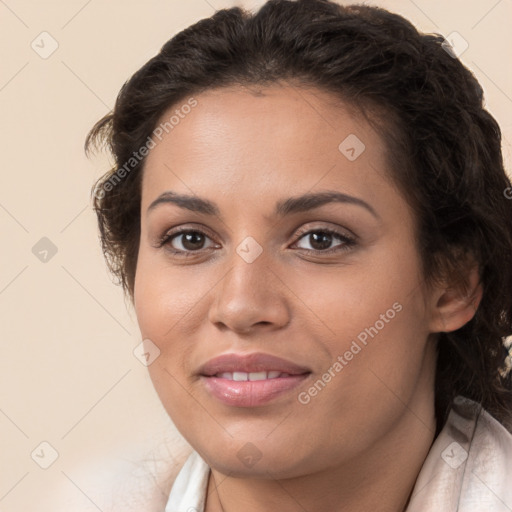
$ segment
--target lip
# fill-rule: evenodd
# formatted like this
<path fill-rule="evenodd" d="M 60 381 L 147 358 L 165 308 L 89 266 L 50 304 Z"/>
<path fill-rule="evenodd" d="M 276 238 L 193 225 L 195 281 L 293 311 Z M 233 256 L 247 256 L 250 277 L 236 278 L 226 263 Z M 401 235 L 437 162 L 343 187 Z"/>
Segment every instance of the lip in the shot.
<path fill-rule="evenodd" d="M 292 362 L 269 354 L 257 353 L 241 355 L 231 353 L 222 355 L 210 360 L 199 369 L 200 379 L 209 393 L 224 404 L 237 407 L 252 407 L 261 406 L 289 392 L 301 384 L 311 373 L 310 369 Z M 287 375 L 263 380 L 249 381 L 235 381 L 215 375 L 222 373 L 235 371 L 248 373 L 266 371 L 278 371 Z"/>

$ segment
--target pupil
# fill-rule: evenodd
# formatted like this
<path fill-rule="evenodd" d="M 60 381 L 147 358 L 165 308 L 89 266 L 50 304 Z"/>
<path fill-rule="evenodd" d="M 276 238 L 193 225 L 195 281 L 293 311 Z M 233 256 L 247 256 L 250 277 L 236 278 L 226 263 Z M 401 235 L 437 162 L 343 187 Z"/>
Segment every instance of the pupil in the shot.
<path fill-rule="evenodd" d="M 332 240 L 332 235 L 326 233 L 319 235 L 318 233 L 314 233 L 310 235 L 311 241 L 311 245 L 316 249 L 324 249 L 329 248 L 330 245 Z"/>

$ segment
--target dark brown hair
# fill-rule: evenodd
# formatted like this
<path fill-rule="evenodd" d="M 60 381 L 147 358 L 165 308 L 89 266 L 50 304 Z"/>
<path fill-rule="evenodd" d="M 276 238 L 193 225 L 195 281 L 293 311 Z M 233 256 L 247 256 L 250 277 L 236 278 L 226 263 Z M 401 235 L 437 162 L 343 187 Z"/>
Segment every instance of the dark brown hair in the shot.
<path fill-rule="evenodd" d="M 457 331 L 439 334 L 436 380 L 436 415 L 440 429 L 455 396 L 460 394 L 478 402 L 510 429 L 512 374 L 505 370 L 505 337 L 512 335 L 512 200 L 505 197 L 512 188 L 503 166 L 500 129 L 493 117 L 484 109 L 482 89 L 470 71 L 460 63 L 440 35 L 419 33 L 408 20 L 382 9 L 368 6 L 341 6 L 329 0 L 269 0 L 255 15 L 238 8 L 224 9 L 175 35 L 122 86 L 113 111 L 96 123 L 86 139 L 86 150 L 106 144 L 117 164 L 97 182 L 93 194 L 103 250 L 111 270 L 132 300 L 140 232 L 141 180 L 144 158 L 133 158 L 148 141 L 163 113 L 204 90 L 232 85 L 264 85 L 285 81 L 330 92 L 347 104 L 358 109 L 376 124 L 388 148 L 390 178 L 394 180 L 415 212 L 418 224 L 417 241 L 427 284 L 447 275 L 463 287 L 469 255 L 478 264 L 484 295 L 473 319 Z"/>

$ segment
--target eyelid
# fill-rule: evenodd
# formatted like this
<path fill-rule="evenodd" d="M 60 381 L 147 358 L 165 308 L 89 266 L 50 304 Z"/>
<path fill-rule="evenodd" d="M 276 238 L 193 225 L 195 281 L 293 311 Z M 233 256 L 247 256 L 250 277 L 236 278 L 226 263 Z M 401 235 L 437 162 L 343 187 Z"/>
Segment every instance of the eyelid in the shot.
<path fill-rule="evenodd" d="M 302 227 L 295 231 L 295 236 L 301 236 L 308 233 L 318 231 L 325 231 L 343 237 L 356 241 L 360 238 L 350 230 L 344 227 L 340 226 L 332 227 L 325 224 L 319 226 L 317 225 L 310 226 L 308 222 L 308 227 Z"/>

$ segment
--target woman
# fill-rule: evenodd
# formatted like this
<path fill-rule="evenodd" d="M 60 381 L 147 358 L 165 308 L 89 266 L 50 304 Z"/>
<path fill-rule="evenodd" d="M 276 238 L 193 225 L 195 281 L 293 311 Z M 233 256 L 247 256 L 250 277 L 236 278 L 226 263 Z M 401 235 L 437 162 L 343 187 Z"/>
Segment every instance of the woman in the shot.
<path fill-rule="evenodd" d="M 145 346 L 150 375 L 164 407 L 193 450 L 172 486 L 165 511 L 400 511 L 511 510 L 512 437 L 509 432 L 512 389 L 505 342 L 512 333 L 512 202 L 506 197 L 512 186 L 503 168 L 498 124 L 483 108 L 482 89 L 441 36 L 419 34 L 407 20 L 381 9 L 359 6 L 342 7 L 327 0 L 273 0 L 252 15 L 237 8 L 223 10 L 176 35 L 122 87 L 113 112 L 96 123 L 85 144 L 107 143 L 117 165 L 96 184 L 94 199 L 105 256 L 134 305 Z"/>

